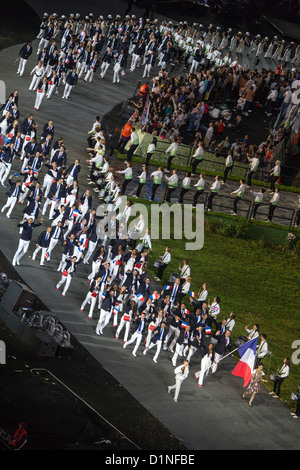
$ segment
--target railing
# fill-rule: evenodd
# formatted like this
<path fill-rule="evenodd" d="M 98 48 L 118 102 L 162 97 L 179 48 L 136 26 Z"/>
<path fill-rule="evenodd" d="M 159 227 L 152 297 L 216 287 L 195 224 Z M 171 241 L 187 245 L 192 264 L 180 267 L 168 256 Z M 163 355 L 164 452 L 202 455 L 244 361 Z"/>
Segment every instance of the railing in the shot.
<path fill-rule="evenodd" d="M 289 208 L 282 205 L 278 205 L 274 214 L 273 217 L 277 222 L 288 227 L 291 232 L 296 228 L 297 209 Z M 221 212 L 230 213 L 233 209 L 233 205 L 234 197 L 227 194 L 217 193 L 212 202 L 212 212 L 215 211 L 219 212 L 218 208 L 220 208 Z M 239 215 L 243 217 L 247 220 L 250 220 L 252 216 L 254 208 L 254 201 L 243 197 L 238 203 L 237 209 Z M 267 203 L 262 203 L 259 207 L 257 215 L 261 216 L 263 215 L 265 220 L 268 217 L 270 205 Z M 208 198 L 210 193 L 206 191 L 201 194 L 198 199 L 198 203 L 204 204 L 205 211 L 207 211 L 207 206 Z M 191 188 L 188 193 L 184 196 L 184 203 L 191 204 L 193 203 L 193 198 L 196 191 Z M 172 193 L 171 198 L 171 202 L 178 200 L 181 188 L 176 188 Z M 162 201 L 165 201 L 168 189 L 167 184 L 163 189 L 163 196 Z M 267 207 L 266 211 L 262 210 Z M 255 219 L 258 221 L 261 219 Z"/>

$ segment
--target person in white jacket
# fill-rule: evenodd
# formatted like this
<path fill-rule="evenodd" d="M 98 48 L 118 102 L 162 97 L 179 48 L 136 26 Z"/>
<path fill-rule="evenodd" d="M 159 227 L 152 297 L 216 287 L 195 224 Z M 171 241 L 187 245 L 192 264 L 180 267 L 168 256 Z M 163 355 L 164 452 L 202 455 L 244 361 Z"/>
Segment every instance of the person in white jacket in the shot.
<path fill-rule="evenodd" d="M 213 351 L 214 347 L 213 343 L 210 343 L 206 351 L 206 354 L 202 357 L 201 362 L 201 369 L 197 372 L 195 374 L 195 378 L 197 381 L 199 387 L 202 387 L 203 385 L 204 376 L 206 375 L 207 376 L 211 367 L 214 358 L 214 354 Z"/>
<path fill-rule="evenodd" d="M 33 77 L 29 87 L 29 90 L 36 91 L 36 88 L 38 84 L 42 78 L 44 74 L 44 69 L 43 65 L 41 61 L 39 61 L 37 65 L 33 68 L 30 74 L 30 76 L 32 76 Z"/>
<path fill-rule="evenodd" d="M 241 179 L 239 188 L 235 191 L 232 192 L 231 195 L 235 194 L 236 196 L 233 203 L 233 211 L 231 212 L 233 215 L 237 215 L 237 205 L 238 203 L 242 198 L 244 194 L 246 188 L 244 179 Z"/>
<path fill-rule="evenodd" d="M 177 171 L 178 170 L 174 169 L 171 176 L 170 177 L 166 176 L 165 177 L 168 186 L 167 191 L 166 198 L 166 202 L 170 203 L 170 201 L 171 195 L 178 185 L 178 178 Z"/>
<path fill-rule="evenodd" d="M 178 138 L 174 137 L 174 141 L 172 143 L 168 148 L 165 153 L 170 155 L 169 156 L 167 163 L 167 170 L 164 170 L 168 172 L 169 172 L 171 167 L 172 160 L 176 157 L 178 149 L 178 144 L 177 139 Z"/>
<path fill-rule="evenodd" d="M 170 392 L 175 389 L 174 402 L 177 402 L 182 383 L 188 376 L 189 372 L 189 361 L 185 359 L 182 365 L 178 366 L 174 369 L 175 379 L 175 383 L 173 386 L 169 386 L 168 389 L 168 393 L 172 393 Z"/>

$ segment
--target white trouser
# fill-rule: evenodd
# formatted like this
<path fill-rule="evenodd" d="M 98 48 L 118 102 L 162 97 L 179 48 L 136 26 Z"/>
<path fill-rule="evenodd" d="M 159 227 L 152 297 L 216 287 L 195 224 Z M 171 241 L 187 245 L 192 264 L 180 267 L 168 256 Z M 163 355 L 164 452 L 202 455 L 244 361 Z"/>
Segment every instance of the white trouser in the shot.
<path fill-rule="evenodd" d="M 169 392 L 170 391 L 174 389 L 175 389 L 174 400 L 175 401 L 177 401 L 181 387 L 183 380 L 181 378 L 177 378 L 176 376 L 176 381 L 174 385 L 169 387 L 168 388 Z"/>
<path fill-rule="evenodd" d="M 114 311 L 113 314 L 113 325 L 114 327 L 118 327 L 118 315 L 119 311 Z M 122 304 L 119 306 L 121 307 L 120 312 L 122 316 Z"/>
<path fill-rule="evenodd" d="M 114 71 L 113 76 L 113 83 L 118 82 L 120 81 L 119 74 L 120 69 L 120 65 L 118 63 L 116 64 L 115 65 L 113 71 Z"/>
<path fill-rule="evenodd" d="M 24 182 L 22 185 L 22 187 L 23 193 L 20 193 L 19 200 L 19 202 L 23 204 L 26 197 L 29 191 L 29 188 L 25 186 Z"/>
<path fill-rule="evenodd" d="M 53 249 L 54 249 L 58 242 L 58 239 L 56 238 L 51 237 L 48 250 L 47 250 L 49 255 L 48 262 L 50 259 L 51 253 Z"/>
<path fill-rule="evenodd" d="M 89 260 L 96 247 L 97 243 L 97 241 L 95 242 L 89 241 L 88 248 L 88 249 L 84 258 L 83 262 L 84 264 L 88 263 Z"/>
<path fill-rule="evenodd" d="M 74 203 L 75 205 L 76 200 L 76 196 L 72 194 L 71 194 L 66 197 L 66 199 L 65 206 L 67 207 L 68 206 L 72 207 L 73 205 Z"/>
<path fill-rule="evenodd" d="M 65 267 L 66 262 L 66 258 L 67 259 L 69 255 L 63 253 L 62 256 L 59 266 L 57 270 L 58 271 L 63 271 Z"/>
<path fill-rule="evenodd" d="M 45 197 L 49 195 L 48 194 L 50 190 L 51 185 L 53 181 L 53 177 L 50 177 L 52 176 L 46 174 L 44 177 L 42 188 L 42 191 L 44 191 L 44 195 Z"/>
<path fill-rule="evenodd" d="M 203 385 L 203 382 L 205 374 L 208 375 L 211 364 L 211 360 L 208 361 L 206 358 L 202 358 L 201 363 L 201 370 L 195 373 L 195 377 L 198 378 L 198 385 Z"/>
<path fill-rule="evenodd" d="M 46 199 L 46 200 L 43 207 L 42 212 L 43 215 L 47 214 L 46 213 L 46 211 L 48 207 L 51 203 L 51 200 L 47 198 Z"/>
<path fill-rule="evenodd" d="M 130 323 L 132 322 L 124 320 L 123 315 L 120 321 L 120 322 L 120 323 L 115 335 L 115 338 L 118 338 L 120 333 L 124 327 L 125 325 L 125 329 L 124 340 L 123 338 L 124 343 L 127 341 L 129 333 L 130 327 Z"/>
<path fill-rule="evenodd" d="M 143 78 L 147 76 L 148 77 L 149 77 L 152 66 L 151 64 L 146 64 L 144 69 Z"/>
<path fill-rule="evenodd" d="M 68 235 L 72 230 L 74 223 L 72 218 L 71 220 L 67 220 L 65 224 L 68 227 L 64 234 L 64 239 L 66 239 Z"/>
<path fill-rule="evenodd" d="M 148 348 L 149 350 L 156 346 L 156 352 L 153 358 L 153 361 L 156 361 L 159 355 L 162 345 L 162 340 L 157 340 L 156 343 L 152 342 L 150 344 Z M 143 352 L 147 351 L 147 349 Z"/>
<path fill-rule="evenodd" d="M 17 73 L 21 75 L 19 76 L 22 76 L 25 70 L 26 62 L 27 64 L 27 59 L 20 58 L 19 60 L 19 64 Z"/>
<path fill-rule="evenodd" d="M 190 363 L 190 361 L 192 357 L 195 353 L 197 350 L 197 348 L 193 346 L 189 346 L 191 347 L 185 347 L 183 353 L 184 357 L 185 356 L 187 355 L 187 359 Z"/>
<path fill-rule="evenodd" d="M 77 67 L 78 78 L 81 78 L 82 74 L 86 72 L 87 66 L 88 65 L 84 62 L 80 63 L 79 63 Z"/>
<path fill-rule="evenodd" d="M 107 62 L 103 62 L 101 66 L 101 71 L 100 75 L 102 79 L 105 75 L 110 65 L 111 64 Z"/>
<path fill-rule="evenodd" d="M 218 364 L 219 362 L 222 357 L 223 356 L 217 353 L 215 353 L 214 356 L 214 361 L 212 365 L 212 373 L 215 373 L 217 370 Z"/>
<path fill-rule="evenodd" d="M 29 90 L 31 90 L 35 91 L 38 84 L 41 79 L 42 75 L 42 74 L 40 75 L 34 74 L 30 85 L 29 88 Z"/>
<path fill-rule="evenodd" d="M 140 56 L 136 54 L 132 54 L 132 59 L 131 64 L 130 71 L 133 71 L 137 66 L 138 68 L 141 58 Z"/>
<path fill-rule="evenodd" d="M 45 95 L 45 94 L 46 93 L 42 92 L 37 91 L 36 94 L 36 98 L 34 107 L 37 109 L 39 109 L 40 106 Z"/>
<path fill-rule="evenodd" d="M 127 345 L 131 344 L 135 342 L 136 342 L 135 346 L 132 353 L 134 355 L 136 355 L 137 351 L 142 339 L 142 333 L 139 333 L 137 330 L 136 332 L 132 334 L 131 338 L 124 344 L 124 347 L 127 347 Z"/>
<path fill-rule="evenodd" d="M 42 50 L 48 46 L 49 40 L 44 38 L 41 38 L 41 39 L 38 46 L 37 54 L 39 54 Z"/>
<path fill-rule="evenodd" d="M 55 209 L 59 207 L 60 201 L 56 200 L 51 200 L 51 205 L 49 215 L 49 220 L 52 220 L 54 216 L 54 213 Z"/>
<path fill-rule="evenodd" d="M 23 158 L 23 162 L 21 170 L 21 173 L 25 171 L 26 168 L 27 170 L 29 160 L 29 156 L 28 158 L 27 156 Z"/>
<path fill-rule="evenodd" d="M 1 184 L 4 185 L 4 183 L 8 176 L 11 170 L 12 164 L 6 163 L 4 165 L 3 163 L 0 169 L 0 174 Z"/>
<path fill-rule="evenodd" d="M 92 81 L 94 77 L 94 71 L 93 69 L 89 69 L 86 74 L 84 80 L 85 81 L 87 81 L 92 82 Z"/>
<path fill-rule="evenodd" d="M 173 339 L 174 345 L 179 335 L 179 330 L 178 328 L 171 325 L 170 324 L 169 330 L 165 339 L 164 345 L 164 349 L 168 348 L 167 347 L 167 344 L 173 334 L 174 334 L 174 341 Z"/>
<path fill-rule="evenodd" d="M 56 286 L 57 289 L 59 289 L 62 284 L 65 283 L 65 285 L 62 293 L 63 297 L 66 293 L 70 285 L 72 278 L 70 274 L 69 274 L 66 276 L 62 275 L 61 279 Z"/>
<path fill-rule="evenodd" d="M 181 345 L 177 343 L 176 344 L 175 352 L 172 358 L 172 362 L 173 366 L 176 366 L 176 364 L 178 356 L 182 356 L 184 347 L 186 345 L 182 344 Z"/>
<path fill-rule="evenodd" d="M 180 334 L 180 331 L 178 327 L 176 332 L 175 330 L 173 341 L 172 339 L 172 343 L 171 341 L 169 348 L 170 349 L 172 353 L 173 351 L 173 350 L 176 344 L 176 342 Z"/>
<path fill-rule="evenodd" d="M 18 248 L 14 256 L 13 260 L 13 264 L 18 263 L 27 251 L 29 247 L 30 241 L 31 240 L 24 240 L 20 239 L 19 242 Z"/>
<path fill-rule="evenodd" d="M 89 318 L 93 318 L 93 313 L 95 305 L 96 305 L 97 297 L 93 296 L 91 292 L 88 292 L 86 296 L 86 297 L 81 305 L 81 310 L 84 310 L 86 304 L 88 303 L 90 304 L 90 308 L 88 316 Z"/>
<path fill-rule="evenodd" d="M 148 348 L 150 344 L 151 340 L 153 336 L 153 331 L 149 329 L 148 328 L 148 333 L 146 338 L 145 347 Z"/>
<path fill-rule="evenodd" d="M 73 86 L 67 83 L 66 82 L 63 94 L 63 98 L 68 98 L 71 92 Z"/>
<path fill-rule="evenodd" d="M 91 281 L 95 276 L 98 271 L 99 271 L 100 263 L 99 261 L 93 261 L 92 266 L 92 272 L 89 274 L 88 279 Z"/>
<path fill-rule="evenodd" d="M 10 196 L 12 197 L 8 197 L 6 204 L 2 207 L 1 212 L 4 212 L 8 207 L 7 216 L 8 217 L 10 217 L 12 211 L 17 201 L 17 197 L 15 196 Z"/>
<path fill-rule="evenodd" d="M 37 255 L 40 250 L 42 250 L 41 258 L 40 263 L 40 265 L 43 265 L 45 260 L 45 255 L 47 251 L 47 248 L 45 247 L 38 246 L 34 252 L 32 256 L 32 260 L 35 260 Z"/>
<path fill-rule="evenodd" d="M 53 84 L 48 86 L 48 90 L 47 95 L 46 94 L 47 99 L 51 99 L 50 98 L 56 86 L 57 85 Z"/>
<path fill-rule="evenodd" d="M 190 70 L 190 74 L 194 73 L 192 72 L 196 73 L 198 68 L 199 62 L 198 62 L 195 60 L 193 60 L 192 63 Z"/>
<path fill-rule="evenodd" d="M 102 335 L 104 327 L 107 325 L 110 319 L 111 315 L 111 311 L 107 311 L 103 309 L 100 309 L 100 314 L 96 329 L 96 332 L 101 333 Z"/>

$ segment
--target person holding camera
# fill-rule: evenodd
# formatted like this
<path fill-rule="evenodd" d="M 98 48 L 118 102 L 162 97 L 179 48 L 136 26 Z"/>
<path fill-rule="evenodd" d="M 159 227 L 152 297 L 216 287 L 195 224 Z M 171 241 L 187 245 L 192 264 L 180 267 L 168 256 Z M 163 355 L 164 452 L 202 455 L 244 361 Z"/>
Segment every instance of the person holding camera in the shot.
<path fill-rule="evenodd" d="M 274 398 L 278 398 L 280 394 L 281 386 L 285 378 L 288 377 L 290 369 L 290 362 L 289 358 L 286 357 L 283 362 L 283 364 L 281 368 L 280 369 L 278 368 L 274 383 L 273 390 L 274 391 L 269 392 L 272 397 Z"/>

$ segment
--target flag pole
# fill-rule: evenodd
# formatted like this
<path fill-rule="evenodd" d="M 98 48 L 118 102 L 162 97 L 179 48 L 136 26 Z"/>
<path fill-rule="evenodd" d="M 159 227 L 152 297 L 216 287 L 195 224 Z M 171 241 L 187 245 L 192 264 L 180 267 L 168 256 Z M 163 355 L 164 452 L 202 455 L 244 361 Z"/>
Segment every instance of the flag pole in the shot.
<path fill-rule="evenodd" d="M 235 349 L 229 353 L 225 356 L 220 359 L 219 362 L 227 357 L 232 354 L 239 349 L 237 348 Z"/>

